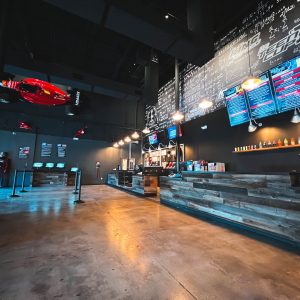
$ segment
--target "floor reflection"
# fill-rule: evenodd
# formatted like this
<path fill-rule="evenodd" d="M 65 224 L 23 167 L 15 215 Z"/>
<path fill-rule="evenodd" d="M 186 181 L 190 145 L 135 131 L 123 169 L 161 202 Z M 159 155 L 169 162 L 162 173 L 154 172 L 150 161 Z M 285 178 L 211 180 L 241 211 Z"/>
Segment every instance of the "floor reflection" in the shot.
<path fill-rule="evenodd" d="M 76 196 L 72 194 L 72 189 L 68 188 L 51 189 L 51 195 L 49 188 L 38 187 L 31 189 L 27 188 L 27 193 L 19 193 L 19 189 L 17 189 L 17 194 L 21 196 L 17 198 L 10 198 L 11 193 L 11 189 L 5 188 L 0 189 L 0 214 L 10 214 L 14 213 L 27 212 L 34 216 L 36 215 L 51 216 L 57 217 L 61 215 L 63 210 L 64 211 L 72 214 L 75 206 L 74 200 L 76 200 Z"/>

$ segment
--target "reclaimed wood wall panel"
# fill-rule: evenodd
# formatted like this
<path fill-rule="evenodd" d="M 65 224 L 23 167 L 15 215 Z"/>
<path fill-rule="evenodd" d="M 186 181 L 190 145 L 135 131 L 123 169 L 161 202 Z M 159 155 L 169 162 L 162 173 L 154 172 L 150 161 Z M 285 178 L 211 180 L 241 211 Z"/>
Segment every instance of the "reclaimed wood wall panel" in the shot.
<path fill-rule="evenodd" d="M 160 198 L 162 203 L 204 213 L 242 224 L 275 235 L 286 240 L 289 240 L 300 245 L 300 193 L 299 189 L 291 187 L 289 174 L 245 174 L 223 173 L 206 173 L 184 172 L 183 179 L 164 177 L 161 178 L 160 191 Z"/>

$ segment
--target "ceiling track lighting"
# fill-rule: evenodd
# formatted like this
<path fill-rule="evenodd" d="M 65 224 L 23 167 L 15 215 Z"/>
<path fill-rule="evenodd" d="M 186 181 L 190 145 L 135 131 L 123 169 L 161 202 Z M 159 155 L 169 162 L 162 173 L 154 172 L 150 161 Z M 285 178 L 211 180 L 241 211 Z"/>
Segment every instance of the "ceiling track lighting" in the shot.
<path fill-rule="evenodd" d="M 251 133 L 256 131 L 257 129 L 257 127 L 262 127 L 262 123 L 257 123 L 254 119 L 250 119 L 248 127 L 248 132 Z"/>
<path fill-rule="evenodd" d="M 295 108 L 294 113 L 291 119 L 291 123 L 298 124 L 296 123 L 300 123 L 300 113 L 299 115 L 300 111 L 300 108 Z"/>
<path fill-rule="evenodd" d="M 244 90 L 249 91 L 258 87 L 262 82 L 261 78 L 252 74 L 251 64 L 250 57 L 250 48 L 249 44 L 248 35 L 247 36 L 247 43 L 248 55 L 249 71 L 250 75 L 249 76 L 241 85 L 241 86 Z"/>

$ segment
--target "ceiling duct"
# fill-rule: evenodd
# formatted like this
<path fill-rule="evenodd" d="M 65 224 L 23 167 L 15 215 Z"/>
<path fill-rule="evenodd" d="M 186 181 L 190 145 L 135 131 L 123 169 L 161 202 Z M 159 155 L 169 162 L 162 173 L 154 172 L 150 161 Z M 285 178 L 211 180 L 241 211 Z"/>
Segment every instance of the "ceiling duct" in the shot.
<path fill-rule="evenodd" d="M 153 51 L 152 50 L 149 63 L 145 66 L 145 74 L 144 93 L 143 100 L 145 104 L 150 105 L 154 105 L 157 103 L 158 99 L 159 77 L 159 67 L 158 58 L 157 54 Z"/>

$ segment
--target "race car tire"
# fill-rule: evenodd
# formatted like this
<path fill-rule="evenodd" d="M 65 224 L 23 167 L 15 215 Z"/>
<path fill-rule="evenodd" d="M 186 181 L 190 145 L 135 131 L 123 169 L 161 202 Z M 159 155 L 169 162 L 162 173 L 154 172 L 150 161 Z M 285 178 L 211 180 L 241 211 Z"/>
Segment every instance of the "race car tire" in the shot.
<path fill-rule="evenodd" d="M 19 97 L 19 93 L 11 89 L 3 87 L 0 87 L 0 103 L 7 104 L 14 103 L 18 101 Z"/>

